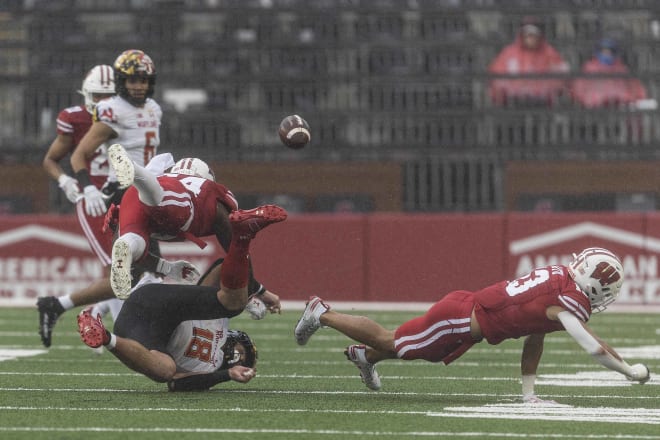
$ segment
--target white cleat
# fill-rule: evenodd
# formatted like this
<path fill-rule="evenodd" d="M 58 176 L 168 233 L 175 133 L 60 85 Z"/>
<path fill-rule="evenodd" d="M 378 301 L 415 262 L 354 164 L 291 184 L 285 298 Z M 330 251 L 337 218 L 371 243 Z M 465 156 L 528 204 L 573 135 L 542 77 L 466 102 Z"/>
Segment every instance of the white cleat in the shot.
<path fill-rule="evenodd" d="M 114 171 L 121 188 L 125 188 L 133 184 L 135 177 L 135 172 L 134 165 L 122 145 L 118 144 L 113 144 L 108 149 L 108 156 L 110 164 Z"/>
<path fill-rule="evenodd" d="M 361 378 L 363 382 L 369 389 L 377 391 L 381 389 L 381 381 L 374 364 L 370 363 L 366 360 L 366 347 L 363 345 L 350 345 L 344 352 L 348 360 L 350 361 L 359 369 Z"/>
<path fill-rule="evenodd" d="M 320 316 L 324 313 L 331 309 L 330 307 L 324 304 L 320 297 L 315 296 L 311 296 L 308 301 L 305 309 L 294 330 L 294 334 L 296 341 L 299 345 L 305 345 L 313 334 L 322 326 L 320 322 Z"/>
<path fill-rule="evenodd" d="M 131 275 L 132 257 L 128 243 L 120 238 L 118 238 L 113 245 L 112 254 L 112 258 L 110 274 L 110 281 L 113 292 L 117 298 L 124 300 L 130 296 L 132 279 Z"/>

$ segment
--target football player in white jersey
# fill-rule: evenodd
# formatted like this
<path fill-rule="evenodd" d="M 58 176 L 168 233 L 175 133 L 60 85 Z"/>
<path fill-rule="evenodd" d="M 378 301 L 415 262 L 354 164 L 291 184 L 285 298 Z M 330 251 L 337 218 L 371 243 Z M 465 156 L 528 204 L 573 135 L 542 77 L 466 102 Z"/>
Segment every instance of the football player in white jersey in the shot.
<path fill-rule="evenodd" d="M 160 105 L 152 98 L 155 89 L 156 71 L 154 64 L 150 57 L 141 50 L 132 49 L 122 52 L 113 64 L 117 96 L 104 101 L 96 106 L 93 117 L 94 122 L 71 157 L 72 168 L 82 189 L 87 213 L 96 216 L 102 216 L 107 210 L 107 201 L 102 192 L 91 183 L 87 163 L 99 146 L 110 141 L 122 144 L 133 161 L 141 165 L 146 165 L 155 154 L 160 142 L 159 134 L 162 112 Z M 111 175 L 109 180 L 115 180 Z"/>
<path fill-rule="evenodd" d="M 226 344 L 232 341 L 228 325 L 228 319 L 241 313 L 248 304 L 248 288 L 250 277 L 249 247 L 257 232 L 269 225 L 285 220 L 285 211 L 280 208 L 276 216 L 265 210 L 233 211 L 229 216 L 232 232 L 231 243 L 224 259 L 209 271 L 197 286 L 153 283 L 139 287 L 126 300 L 111 333 L 103 325 L 100 316 L 94 317 L 88 308 L 78 315 L 78 329 L 83 343 L 93 348 L 104 346 L 127 366 L 157 382 L 168 382 L 170 390 L 203 390 L 223 381 L 232 380 L 245 383 L 252 379 L 256 373 L 254 369 L 256 354 L 251 358 L 249 338 L 242 340 L 243 352 L 234 353 L 235 347 Z"/>

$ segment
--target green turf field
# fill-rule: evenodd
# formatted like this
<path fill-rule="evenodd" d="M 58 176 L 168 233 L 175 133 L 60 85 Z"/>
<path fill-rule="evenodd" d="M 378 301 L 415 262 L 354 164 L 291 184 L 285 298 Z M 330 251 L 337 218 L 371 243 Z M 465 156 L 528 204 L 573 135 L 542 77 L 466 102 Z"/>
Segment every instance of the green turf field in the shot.
<path fill-rule="evenodd" d="M 536 393 L 566 406 L 531 407 L 520 404 L 519 366 L 521 341 L 509 341 L 498 346 L 478 345 L 449 367 L 422 362 L 388 361 L 379 366 L 384 388 L 379 392 L 371 392 L 360 381 L 357 369 L 344 359 L 343 350 L 349 341 L 331 330 L 321 329 L 304 348 L 297 346 L 291 333 L 300 311 L 290 311 L 255 322 L 244 316 L 235 319 L 232 326 L 249 332 L 259 348 L 258 376 L 247 385 L 228 383 L 203 393 L 169 393 L 166 388 L 128 370 L 108 352 L 98 356 L 80 342 L 75 325 L 75 311 L 64 315 L 56 326 L 51 350 L 43 350 L 37 332 L 37 310 L 0 308 L 0 439 L 207 439 L 325 439 L 400 438 L 493 439 L 506 438 L 565 439 L 660 439 L 660 380 L 655 376 L 644 386 L 632 384 L 598 365 L 563 332 L 547 337 Z M 633 362 L 645 362 L 654 373 L 660 371 L 660 314 L 631 315 L 606 312 L 592 318 L 592 328 Z M 415 314 L 411 312 L 370 312 L 365 313 L 391 328 Z"/>

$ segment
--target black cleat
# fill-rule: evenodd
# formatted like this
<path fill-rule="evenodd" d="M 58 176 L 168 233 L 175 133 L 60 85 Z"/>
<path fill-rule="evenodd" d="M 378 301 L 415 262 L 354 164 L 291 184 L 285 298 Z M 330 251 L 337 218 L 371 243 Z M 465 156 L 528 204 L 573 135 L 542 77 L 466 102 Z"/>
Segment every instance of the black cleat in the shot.
<path fill-rule="evenodd" d="M 51 343 L 52 330 L 57 320 L 65 311 L 57 298 L 53 296 L 46 297 L 38 297 L 37 304 L 39 315 L 39 332 L 42 342 L 45 347 L 50 347 Z"/>

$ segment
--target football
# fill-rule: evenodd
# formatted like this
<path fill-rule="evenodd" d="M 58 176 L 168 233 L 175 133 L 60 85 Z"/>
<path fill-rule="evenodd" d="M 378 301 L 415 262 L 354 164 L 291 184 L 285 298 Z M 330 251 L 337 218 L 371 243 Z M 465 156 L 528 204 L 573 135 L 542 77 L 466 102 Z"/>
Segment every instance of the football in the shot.
<path fill-rule="evenodd" d="M 310 128 L 307 122 L 303 118 L 298 115 L 291 115 L 284 118 L 281 122 L 278 130 L 279 136 L 284 145 L 292 149 L 300 149 L 306 146 L 311 140 Z"/>

